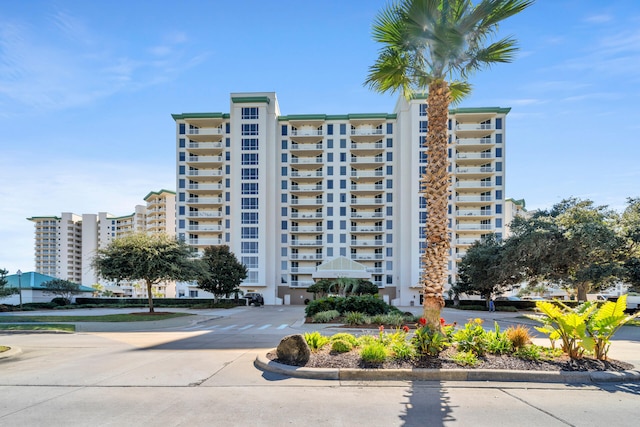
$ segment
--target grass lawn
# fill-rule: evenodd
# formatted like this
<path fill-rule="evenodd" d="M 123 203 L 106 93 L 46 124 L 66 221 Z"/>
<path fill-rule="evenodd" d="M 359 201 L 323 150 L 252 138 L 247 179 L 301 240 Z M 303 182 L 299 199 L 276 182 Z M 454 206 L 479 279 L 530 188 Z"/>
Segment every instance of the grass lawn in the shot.
<path fill-rule="evenodd" d="M 71 324 L 58 324 L 42 323 L 40 324 L 0 324 L 0 331 L 54 331 L 71 332 L 75 332 L 75 325 Z M 0 352 L 2 352 L 2 346 L 0 346 Z M 4 352 L 5 351 L 9 348 L 5 348 Z"/>
<path fill-rule="evenodd" d="M 11 348 L 10 347 L 2 346 L 0 346 L 0 353 L 7 351 Z"/>
<path fill-rule="evenodd" d="M 192 315 L 189 313 L 147 313 L 143 312 L 134 314 L 129 313 L 125 314 L 116 314 L 96 316 L 64 315 L 57 316 L 45 315 L 23 316 L 0 316 L 0 323 L 23 323 L 46 322 L 133 322 L 146 321 L 163 320 Z"/>

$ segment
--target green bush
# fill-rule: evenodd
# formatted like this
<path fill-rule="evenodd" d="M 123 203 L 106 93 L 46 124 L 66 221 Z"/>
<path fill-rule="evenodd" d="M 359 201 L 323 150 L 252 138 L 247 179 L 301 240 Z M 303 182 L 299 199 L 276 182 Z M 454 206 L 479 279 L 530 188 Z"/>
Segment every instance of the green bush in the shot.
<path fill-rule="evenodd" d="M 482 356 L 486 353 L 488 345 L 488 338 L 486 332 L 482 326 L 482 319 L 477 318 L 468 322 L 463 329 L 458 330 L 453 336 L 454 340 L 456 343 L 459 351 L 464 352 L 472 352 L 478 356 Z"/>
<path fill-rule="evenodd" d="M 388 356 L 387 350 L 383 343 L 376 340 L 364 345 L 361 350 L 360 354 L 363 362 L 370 363 L 379 364 L 385 362 Z"/>
<path fill-rule="evenodd" d="M 344 339 L 335 339 L 337 340 L 332 340 L 331 345 L 331 349 L 333 352 L 342 353 L 350 352 L 353 348 L 353 346 L 348 340 Z"/>
<path fill-rule="evenodd" d="M 55 305 L 56 306 L 66 306 L 71 304 L 71 302 L 69 299 L 62 297 L 56 297 L 51 300 L 51 303 Z"/>
<path fill-rule="evenodd" d="M 397 360 L 406 360 L 414 358 L 416 354 L 416 350 L 412 344 L 404 340 L 400 341 L 392 341 L 390 348 L 393 358 Z"/>
<path fill-rule="evenodd" d="M 332 341 L 342 340 L 350 343 L 352 347 L 354 347 L 358 346 L 358 340 L 354 335 L 347 333 L 337 333 L 330 337 L 331 342 Z"/>
<path fill-rule="evenodd" d="M 446 334 L 445 334 L 440 331 L 434 331 L 428 326 L 424 326 L 417 329 L 413 338 L 412 339 L 412 344 L 418 353 L 425 354 L 432 356 L 436 356 L 447 347 L 450 345 L 450 341 Z"/>
<path fill-rule="evenodd" d="M 513 349 L 512 343 L 507 332 L 501 332 L 499 326 L 497 322 L 495 322 L 494 327 L 494 331 L 486 331 L 487 343 L 487 351 L 492 354 L 496 354 L 498 355 L 511 353 Z"/>
<path fill-rule="evenodd" d="M 312 321 L 315 323 L 327 323 L 339 317 L 340 317 L 340 313 L 336 310 L 329 310 L 327 311 L 319 312 L 312 316 Z"/>
<path fill-rule="evenodd" d="M 329 342 L 329 338 L 320 334 L 319 332 L 315 331 L 311 333 L 305 333 L 304 336 L 305 341 L 312 351 L 317 351 Z"/>
<path fill-rule="evenodd" d="M 362 325 L 367 323 L 371 320 L 363 313 L 357 312 L 348 312 L 344 314 L 345 319 L 345 323 L 349 325 Z"/>
<path fill-rule="evenodd" d="M 305 312 L 307 317 L 313 317 L 315 314 L 323 311 L 336 310 L 337 300 L 341 297 L 327 297 L 311 301 L 309 303 L 305 308 Z"/>
<path fill-rule="evenodd" d="M 474 366 L 478 364 L 478 359 L 475 353 L 470 351 L 464 351 L 458 352 L 452 356 L 452 360 L 456 363 L 461 366 Z"/>
<path fill-rule="evenodd" d="M 370 316 L 373 316 L 379 314 L 386 314 L 391 310 L 391 306 L 378 297 L 373 295 L 364 295 L 360 296 L 351 296 L 344 298 L 338 298 L 335 309 L 341 313 L 352 312 L 360 312 Z"/>
<path fill-rule="evenodd" d="M 532 360 L 536 361 L 540 360 L 542 356 L 542 352 L 540 347 L 536 345 L 526 345 L 516 349 L 513 355 L 516 357 L 527 360 Z"/>

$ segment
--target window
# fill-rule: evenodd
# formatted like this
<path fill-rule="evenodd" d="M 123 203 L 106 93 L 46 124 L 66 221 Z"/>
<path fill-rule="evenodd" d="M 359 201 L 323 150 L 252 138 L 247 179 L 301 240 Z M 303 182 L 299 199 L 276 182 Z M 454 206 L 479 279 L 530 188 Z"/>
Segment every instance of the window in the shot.
<path fill-rule="evenodd" d="M 258 281 L 258 271 L 248 271 L 247 273 L 247 277 L 244 281 L 244 283 L 257 283 Z"/>
<path fill-rule="evenodd" d="M 340 148 L 345 149 L 346 147 L 346 139 L 341 139 L 340 142 Z"/>
<path fill-rule="evenodd" d="M 500 204 L 496 204 L 495 208 L 496 214 L 501 214 L 502 212 L 502 205 Z"/>
<path fill-rule="evenodd" d="M 327 142 L 327 148 L 329 149 L 333 149 L 333 139 L 328 139 Z"/>
<path fill-rule="evenodd" d="M 340 135 L 346 135 L 346 124 L 340 124 Z"/>
<path fill-rule="evenodd" d="M 496 157 L 501 158 L 502 156 L 502 148 L 497 148 L 495 149 Z"/>
<path fill-rule="evenodd" d="M 242 212 L 241 215 L 241 223 L 244 224 L 257 224 L 258 222 L 258 213 L 256 212 Z"/>
<path fill-rule="evenodd" d="M 259 168 L 244 168 L 241 170 L 242 174 L 241 175 L 242 179 L 251 180 L 257 180 L 259 176 L 258 169 Z"/>
<path fill-rule="evenodd" d="M 503 185 L 502 182 L 502 176 L 496 176 L 495 179 L 496 186 L 500 186 Z"/>
<path fill-rule="evenodd" d="M 257 165 L 258 163 L 258 153 L 243 153 L 242 156 L 241 164 L 244 165 Z M 285 163 L 286 161 L 286 154 L 283 154 L 284 158 Z"/>
<path fill-rule="evenodd" d="M 496 201 L 500 201 L 502 200 L 503 194 L 502 190 L 496 190 Z"/>
<path fill-rule="evenodd" d="M 179 123 L 179 134 L 184 135 L 186 132 L 186 128 L 185 124 L 181 123 L 180 125 Z"/>
<path fill-rule="evenodd" d="M 258 268 L 258 260 L 259 258 L 255 256 L 242 256 L 241 259 L 241 263 L 245 265 L 248 268 Z"/>
<path fill-rule="evenodd" d="M 328 124 L 327 127 L 327 135 L 333 135 L 333 124 Z"/>
<path fill-rule="evenodd" d="M 340 162 L 346 162 L 346 153 L 340 153 Z"/>
<path fill-rule="evenodd" d="M 390 162 L 393 161 L 393 153 L 391 152 L 387 152 L 386 155 L 386 161 Z"/>
<path fill-rule="evenodd" d="M 241 238 L 246 239 L 257 239 L 258 237 L 258 227 L 241 227 Z"/>
<path fill-rule="evenodd" d="M 419 109 L 419 116 L 426 117 L 427 115 L 427 104 L 420 104 Z"/>
<path fill-rule="evenodd" d="M 501 228 L 502 226 L 502 219 L 500 218 L 496 218 L 495 220 L 495 224 L 496 228 Z"/>
<path fill-rule="evenodd" d="M 502 162 L 496 162 L 496 170 L 497 172 L 501 172 L 502 170 Z"/>
<path fill-rule="evenodd" d="M 189 290 L 189 297 L 192 298 L 197 298 L 198 296 L 198 291 L 196 290 Z"/>
<path fill-rule="evenodd" d="M 241 190 L 242 188 L 242 194 L 258 194 L 258 183 L 242 183 Z"/>
<path fill-rule="evenodd" d="M 329 152 L 331 153 L 327 153 L 327 162 L 333 162 L 333 153 Z"/>
<path fill-rule="evenodd" d="M 333 193 L 328 193 L 327 196 L 327 203 L 333 203 Z"/>
<path fill-rule="evenodd" d="M 186 184 L 184 179 L 179 179 L 179 188 L 185 188 L 185 186 Z"/>
<path fill-rule="evenodd" d="M 243 138 L 241 141 L 241 146 L 242 150 L 258 150 L 259 146 L 257 138 Z"/>
<path fill-rule="evenodd" d="M 419 124 L 419 132 L 424 133 L 428 132 L 427 131 L 427 121 L 420 121 Z"/>
<path fill-rule="evenodd" d="M 242 115 L 242 119 L 257 119 L 259 118 L 258 113 L 258 107 L 243 107 L 241 110 Z"/>
<path fill-rule="evenodd" d="M 281 183 L 281 188 L 282 190 L 286 190 L 287 189 L 287 185 L 288 185 L 286 180 L 282 180 Z"/>
<path fill-rule="evenodd" d="M 387 148 L 392 148 L 393 146 L 393 139 L 391 138 L 387 138 Z"/>
<path fill-rule="evenodd" d="M 241 242 L 241 253 L 249 254 L 258 253 L 258 242 Z"/>
<path fill-rule="evenodd" d="M 392 179 L 388 179 L 386 182 L 386 188 L 388 189 L 392 189 L 393 187 L 393 181 Z"/>
<path fill-rule="evenodd" d="M 180 138 L 179 141 L 179 147 L 181 148 L 185 148 L 186 144 L 186 142 L 184 138 Z"/>
<path fill-rule="evenodd" d="M 281 128 L 281 135 L 285 136 L 288 135 L 288 126 L 286 125 L 282 125 Z"/>
<path fill-rule="evenodd" d="M 502 133 L 496 133 L 495 135 L 496 143 L 499 144 L 503 142 L 503 137 Z"/>
<path fill-rule="evenodd" d="M 502 118 L 496 118 L 495 121 L 495 128 L 498 129 L 502 129 Z"/>
<path fill-rule="evenodd" d="M 333 230 L 333 221 L 329 220 L 328 222 L 327 220 L 327 229 L 329 230 Z"/>
<path fill-rule="evenodd" d="M 244 209 L 250 210 L 254 210 L 258 209 L 258 198 L 256 197 L 243 197 L 241 200 L 241 208 Z"/>
<path fill-rule="evenodd" d="M 282 140 L 281 142 L 282 150 L 286 150 L 288 146 L 288 144 L 287 140 Z"/>
<path fill-rule="evenodd" d="M 252 123 L 250 124 L 242 124 L 241 130 L 241 134 L 244 135 L 258 135 L 259 133 L 259 128 L 257 123 Z"/>
<path fill-rule="evenodd" d="M 391 123 L 387 123 L 386 126 L 387 130 L 386 128 L 386 133 L 388 134 L 392 134 L 393 132 L 393 124 Z"/>

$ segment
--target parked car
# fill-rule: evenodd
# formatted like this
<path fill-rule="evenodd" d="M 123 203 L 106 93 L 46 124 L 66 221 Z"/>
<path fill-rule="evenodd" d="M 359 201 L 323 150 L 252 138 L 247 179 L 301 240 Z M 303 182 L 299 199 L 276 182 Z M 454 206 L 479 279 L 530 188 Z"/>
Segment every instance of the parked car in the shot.
<path fill-rule="evenodd" d="M 514 296 L 505 296 L 501 297 L 498 297 L 494 300 L 499 301 L 520 301 L 522 300 L 518 297 Z"/>
<path fill-rule="evenodd" d="M 264 299 L 262 295 L 262 294 L 255 292 L 247 292 L 244 296 L 244 298 L 248 299 L 248 305 L 254 305 L 257 307 L 264 305 Z"/>

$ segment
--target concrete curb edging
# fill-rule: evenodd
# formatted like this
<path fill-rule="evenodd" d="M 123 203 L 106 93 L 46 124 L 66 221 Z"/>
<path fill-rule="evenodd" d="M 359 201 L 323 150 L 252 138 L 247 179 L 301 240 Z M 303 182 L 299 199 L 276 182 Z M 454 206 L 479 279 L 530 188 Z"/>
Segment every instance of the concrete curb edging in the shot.
<path fill-rule="evenodd" d="M 22 349 L 18 347 L 10 347 L 9 350 L 0 353 L 0 359 L 3 359 L 13 357 L 18 355 L 22 353 Z"/>
<path fill-rule="evenodd" d="M 640 370 L 629 370 L 620 372 L 600 371 L 581 372 L 549 371 L 488 370 L 476 369 L 361 369 L 339 368 L 315 368 L 297 367 L 278 363 L 270 360 L 264 355 L 258 354 L 254 363 L 258 369 L 295 378 L 354 381 L 360 380 L 373 381 L 480 381 L 515 382 L 568 383 L 568 384 L 585 383 L 616 382 L 631 382 L 640 381 Z"/>

